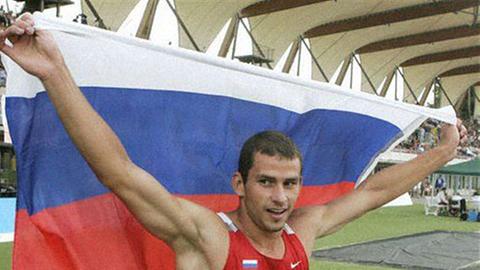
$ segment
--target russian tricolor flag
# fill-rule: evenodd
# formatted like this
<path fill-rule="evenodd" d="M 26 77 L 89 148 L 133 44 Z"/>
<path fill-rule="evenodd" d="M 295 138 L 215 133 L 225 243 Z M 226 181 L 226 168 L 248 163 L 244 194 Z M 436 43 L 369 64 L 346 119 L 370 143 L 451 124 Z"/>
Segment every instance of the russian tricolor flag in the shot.
<path fill-rule="evenodd" d="M 350 191 L 357 181 L 369 173 L 378 155 L 400 141 L 428 117 L 454 123 L 453 109 L 435 110 L 403 104 L 328 84 L 311 81 L 189 51 L 156 46 L 146 41 L 122 37 L 112 33 L 76 24 L 67 24 L 35 15 L 37 27 L 52 30 L 77 83 L 92 105 L 120 137 L 133 161 L 159 179 L 170 192 L 207 206 L 215 211 L 227 211 L 236 207 L 237 199 L 230 187 L 229 179 L 236 170 L 240 147 L 246 138 L 259 131 L 273 129 L 283 131 L 294 139 L 304 155 L 304 186 L 298 205 L 325 203 Z M 174 269 L 174 254 L 141 227 L 119 200 L 100 184 L 66 134 L 40 82 L 3 56 L 8 73 L 6 114 L 17 156 L 18 192 L 14 254 L 14 269 Z"/>
<path fill-rule="evenodd" d="M 245 269 L 251 269 L 249 270 L 257 269 L 258 265 L 258 261 L 254 259 L 246 259 L 242 260 L 242 268 Z"/>

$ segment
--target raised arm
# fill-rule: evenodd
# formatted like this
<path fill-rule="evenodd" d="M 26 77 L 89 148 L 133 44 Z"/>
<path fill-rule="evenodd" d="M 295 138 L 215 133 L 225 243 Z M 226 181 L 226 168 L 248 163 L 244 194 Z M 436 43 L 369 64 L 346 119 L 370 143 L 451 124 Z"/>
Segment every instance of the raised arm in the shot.
<path fill-rule="evenodd" d="M 64 126 L 72 140 L 100 181 L 117 195 L 144 226 L 153 234 L 169 243 L 174 249 L 179 250 L 194 248 L 202 248 L 204 244 L 213 239 L 224 240 L 215 242 L 219 249 L 224 248 L 222 242 L 226 244 L 227 233 L 220 221 L 213 212 L 190 202 L 172 196 L 156 179 L 132 162 L 117 136 L 99 115 L 93 109 L 74 82 L 59 50 L 51 34 L 45 31 L 34 31 L 32 16 L 27 14 L 0 35 L 0 43 L 4 44 L 6 37 L 13 42 L 13 48 L 3 44 L 1 50 L 28 72 L 41 80 Z"/>
<path fill-rule="evenodd" d="M 334 201 L 324 206 L 317 206 L 301 209 L 296 213 L 304 236 L 304 240 L 307 246 L 312 246 L 314 239 L 335 232 L 349 222 L 371 210 L 379 207 L 410 190 L 416 184 L 455 157 L 458 144 L 466 141 L 466 129 L 462 125 L 460 120 L 458 120 L 457 126 L 449 125 L 445 125 L 441 131 L 441 141 L 438 147 L 422 154 L 410 161 L 387 168 L 369 177 L 353 191 L 349 194 Z"/>

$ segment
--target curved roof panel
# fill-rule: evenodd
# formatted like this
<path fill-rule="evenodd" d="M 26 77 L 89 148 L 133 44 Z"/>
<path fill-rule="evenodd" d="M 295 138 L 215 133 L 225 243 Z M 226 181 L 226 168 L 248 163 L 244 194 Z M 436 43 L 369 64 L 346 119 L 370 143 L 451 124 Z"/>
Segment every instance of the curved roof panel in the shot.
<path fill-rule="evenodd" d="M 454 76 L 440 78 L 441 85 L 448 94 L 449 97 L 453 104 L 455 104 L 462 94 L 473 84 L 479 80 L 480 73 L 472 73 Z M 441 106 L 445 106 L 450 105 L 447 99 L 442 95 L 441 102 Z"/>
<path fill-rule="evenodd" d="M 346 32 L 311 39 L 312 48 L 318 60 L 327 74 L 332 74 L 338 65 L 348 54 L 365 45 L 376 41 L 408 35 L 415 31 L 415 33 L 441 29 L 464 24 L 472 21 L 472 16 L 461 13 L 449 13 L 443 15 L 435 16 L 395 23 L 390 25 L 384 25 Z M 405 48 L 398 48 L 400 49 L 383 51 L 377 53 L 363 54 L 361 56 L 362 65 L 377 88 L 387 73 L 391 71 L 393 67 L 416 55 L 408 55 L 406 58 L 399 61 L 392 61 L 392 58 L 396 58 L 397 54 L 402 53 Z M 368 89 L 370 88 L 366 80 L 362 80 L 363 84 L 361 89 Z M 391 61 L 393 65 L 387 64 Z M 426 48 L 425 52 L 429 51 Z M 387 67 L 382 69 L 383 66 Z"/>
<path fill-rule="evenodd" d="M 116 0 L 89 0 L 98 14 L 103 21 L 107 28 L 116 32 L 120 26 L 139 1 L 140 0 L 124 0 L 120 1 Z M 82 0 L 81 3 L 82 11 L 87 17 L 89 25 L 95 25 L 95 17 L 92 11 L 88 6 L 85 0 Z"/>
<path fill-rule="evenodd" d="M 471 46 L 478 45 L 479 40 L 478 36 L 468 37 L 439 41 L 437 42 L 399 48 L 370 53 L 366 53 L 361 55 L 362 64 L 374 85 L 378 87 L 388 73 L 405 61 L 414 57 L 426 54 L 461 48 Z M 435 30 L 449 28 L 456 26 L 464 25 L 472 21 L 472 15 L 463 13 L 450 13 L 440 16 L 431 17 L 400 23 L 397 26 L 399 30 L 394 31 L 396 36 L 404 36 L 412 32 L 412 29 L 415 29 L 415 33 Z M 383 32 L 376 27 L 370 31 L 363 34 L 367 36 L 379 35 Z M 369 88 L 369 85 L 362 79 L 363 87 Z M 387 32 L 390 26 L 382 26 Z M 393 24 L 390 28 L 396 27 Z"/>
<path fill-rule="evenodd" d="M 318 25 L 344 18 L 348 18 L 390 8 L 396 4 L 391 1 L 379 0 L 372 0 L 367 2 L 363 1 L 361 5 L 352 5 L 352 2 L 346 1 L 328 1 L 306 6 L 281 11 L 255 17 L 249 18 L 250 23 L 253 34 L 259 44 L 267 46 L 274 50 L 272 60 L 277 61 L 292 41 L 309 29 Z M 408 0 L 405 2 L 419 2 L 419 0 Z M 397 2 L 396 5 L 404 5 Z"/>
<path fill-rule="evenodd" d="M 178 14 L 185 24 L 188 30 L 199 47 L 201 51 L 206 51 L 211 43 L 229 19 L 236 15 L 241 9 L 257 1 L 253 0 L 244 0 L 240 1 L 236 0 L 204 0 L 200 1 L 184 0 L 175 0 L 175 6 Z M 181 29 L 179 29 L 179 46 L 185 48 L 194 49 L 185 32 Z"/>
<path fill-rule="evenodd" d="M 478 57 L 465 58 L 441 62 L 422 65 L 406 67 L 404 69 L 404 74 L 409 84 L 413 89 L 415 94 L 418 98 L 424 88 L 437 76 L 444 72 L 458 67 L 472 65 L 480 62 L 480 56 L 476 56 Z M 404 100 L 410 103 L 414 103 L 414 97 L 407 92 L 405 92 L 405 96 Z"/>

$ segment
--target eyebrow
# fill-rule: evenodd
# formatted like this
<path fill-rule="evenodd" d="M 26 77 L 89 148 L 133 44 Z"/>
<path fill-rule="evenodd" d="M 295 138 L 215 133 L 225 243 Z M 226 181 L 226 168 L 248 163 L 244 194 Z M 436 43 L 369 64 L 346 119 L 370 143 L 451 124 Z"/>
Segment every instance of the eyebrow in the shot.
<path fill-rule="evenodd" d="M 258 177 L 258 179 L 263 179 L 276 180 L 276 178 L 268 175 L 260 174 Z"/>
<path fill-rule="evenodd" d="M 276 178 L 268 175 L 262 174 L 260 174 L 257 179 L 264 179 L 273 180 L 277 180 Z M 293 177 L 289 178 L 286 178 L 285 181 L 300 181 L 300 178 L 298 177 Z"/>

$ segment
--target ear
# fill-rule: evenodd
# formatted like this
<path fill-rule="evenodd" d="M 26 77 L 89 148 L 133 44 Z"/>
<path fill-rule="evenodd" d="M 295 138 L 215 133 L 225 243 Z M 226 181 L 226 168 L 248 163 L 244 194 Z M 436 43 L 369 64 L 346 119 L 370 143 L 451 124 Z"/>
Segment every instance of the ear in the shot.
<path fill-rule="evenodd" d="M 242 176 L 241 175 L 239 172 L 237 172 L 232 176 L 231 183 L 232 187 L 234 191 L 238 196 L 243 197 L 245 194 L 245 187 Z"/>
<path fill-rule="evenodd" d="M 300 176 L 299 187 L 299 194 L 301 192 L 303 185 L 303 176 Z"/>

